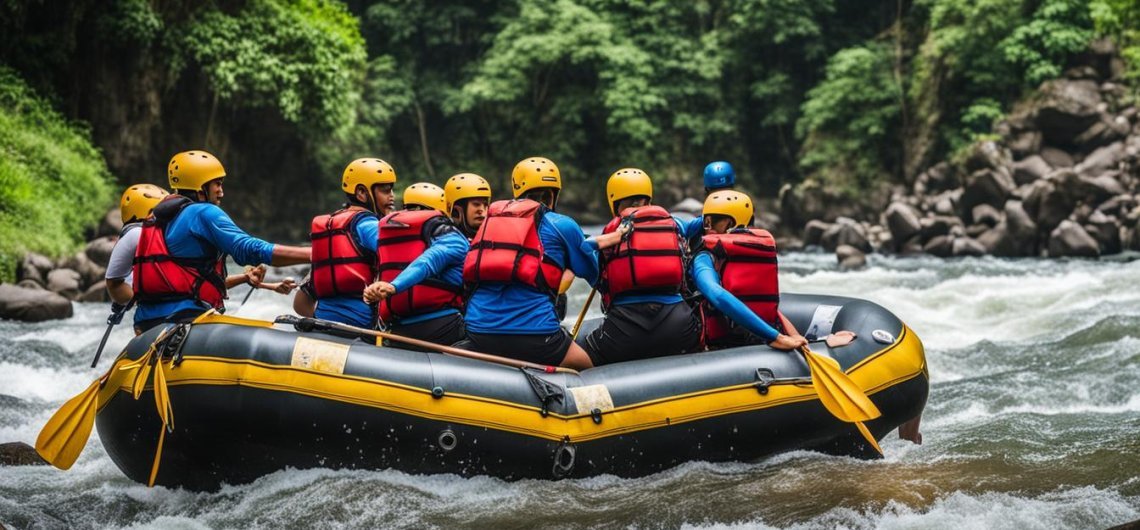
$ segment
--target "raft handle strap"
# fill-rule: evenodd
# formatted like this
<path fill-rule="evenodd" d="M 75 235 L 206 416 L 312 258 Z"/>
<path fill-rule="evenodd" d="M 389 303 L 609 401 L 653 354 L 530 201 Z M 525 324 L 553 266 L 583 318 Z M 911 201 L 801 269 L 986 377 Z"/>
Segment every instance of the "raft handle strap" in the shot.
<path fill-rule="evenodd" d="M 774 373 L 771 369 L 765 368 L 758 368 L 756 371 L 756 377 L 757 381 L 753 385 L 761 395 L 767 395 L 770 387 L 776 384 L 811 384 L 811 377 L 801 377 L 779 378 L 775 377 Z"/>
<path fill-rule="evenodd" d="M 529 384 L 541 403 L 540 415 L 545 418 L 548 415 L 550 406 L 552 401 L 556 401 L 560 404 L 564 402 L 564 391 L 561 387 L 550 382 L 532 373 L 525 367 L 520 367 L 519 369 L 527 379 Z"/>

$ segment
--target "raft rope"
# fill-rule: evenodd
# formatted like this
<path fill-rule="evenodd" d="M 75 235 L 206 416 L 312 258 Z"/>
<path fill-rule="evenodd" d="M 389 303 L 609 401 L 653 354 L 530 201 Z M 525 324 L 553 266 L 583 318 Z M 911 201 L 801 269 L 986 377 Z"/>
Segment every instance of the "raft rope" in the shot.
<path fill-rule="evenodd" d="M 175 357 L 185 339 L 191 324 L 181 324 L 165 329 L 143 355 L 135 361 L 121 366 L 120 370 L 137 370 L 132 386 L 133 399 L 138 400 L 144 390 L 148 376 L 152 376 L 151 380 L 157 413 L 162 424 L 148 481 L 148 487 L 153 487 L 159 470 L 166 432 L 173 432 L 174 424 L 173 411 L 165 372 L 175 364 Z"/>

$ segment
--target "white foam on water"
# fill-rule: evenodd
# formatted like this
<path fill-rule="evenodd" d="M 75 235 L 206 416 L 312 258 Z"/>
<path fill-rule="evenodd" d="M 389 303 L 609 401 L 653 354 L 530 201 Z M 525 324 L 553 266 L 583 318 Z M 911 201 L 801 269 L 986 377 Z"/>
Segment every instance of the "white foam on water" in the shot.
<path fill-rule="evenodd" d="M 101 374 L 93 370 L 79 371 L 61 370 L 53 368 L 40 368 L 0 361 L 0 393 L 16 397 L 23 400 L 53 403 L 62 403 L 85 388 Z"/>
<path fill-rule="evenodd" d="M 1136 501 L 1113 491 L 1087 487 L 1081 487 L 1054 492 L 1034 497 L 1025 497 L 1003 492 L 990 492 L 975 494 L 956 492 L 940 498 L 928 506 L 914 507 L 891 501 L 880 507 L 869 507 L 861 509 L 835 508 L 808 521 L 775 527 L 761 519 L 729 524 L 692 524 L 684 527 L 705 529 L 776 528 L 784 530 L 847 529 L 893 530 L 897 529 L 1014 530 L 1040 530 L 1101 528 L 1136 520 L 1140 515 Z"/>

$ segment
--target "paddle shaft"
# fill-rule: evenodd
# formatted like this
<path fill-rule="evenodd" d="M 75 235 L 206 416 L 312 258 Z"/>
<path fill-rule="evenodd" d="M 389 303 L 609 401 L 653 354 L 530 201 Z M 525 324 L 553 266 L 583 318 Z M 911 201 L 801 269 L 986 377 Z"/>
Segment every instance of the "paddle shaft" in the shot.
<path fill-rule="evenodd" d="M 107 320 L 107 327 L 102 337 L 96 353 L 91 364 L 91 368 L 95 368 L 101 356 L 103 350 L 111 332 L 114 326 L 121 323 L 124 314 L 136 303 L 133 297 L 127 304 L 120 306 L 112 311 Z"/>
<path fill-rule="evenodd" d="M 304 318 L 294 318 L 290 320 L 283 320 L 279 317 L 279 321 L 295 324 L 299 322 L 310 321 L 316 326 L 323 326 L 333 329 L 364 335 L 383 338 L 419 347 L 438 351 L 455 356 L 470 358 L 520 368 L 526 368 L 538 370 L 550 373 L 565 373 L 578 374 L 576 370 L 560 367 L 545 365 L 453 347 L 391 333 L 361 328 L 341 323 L 316 319 Z"/>
<path fill-rule="evenodd" d="M 577 318 L 572 330 L 572 340 L 576 339 L 577 336 L 586 314 L 597 291 L 597 287 L 592 287 L 586 301 Z"/>

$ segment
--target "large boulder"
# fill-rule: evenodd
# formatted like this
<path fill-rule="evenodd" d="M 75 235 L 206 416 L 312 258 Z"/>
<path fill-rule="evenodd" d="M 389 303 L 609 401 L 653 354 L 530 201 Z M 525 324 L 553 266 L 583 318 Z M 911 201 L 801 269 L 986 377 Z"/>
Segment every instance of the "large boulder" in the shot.
<path fill-rule="evenodd" d="M 61 262 L 61 267 L 77 271 L 80 275 L 80 281 L 81 293 L 83 288 L 91 285 L 103 279 L 105 275 L 106 268 L 97 264 L 90 259 L 84 251 L 81 251 Z"/>
<path fill-rule="evenodd" d="M 988 204 L 999 209 L 1009 198 L 1016 186 L 1006 168 L 998 168 L 996 169 L 985 169 L 973 172 L 967 180 L 963 193 L 958 205 L 963 219 L 968 222 L 972 221 L 972 212 L 974 207 L 981 204 Z"/>
<path fill-rule="evenodd" d="M 956 257 L 967 256 L 982 256 L 987 253 L 987 249 L 975 239 L 968 237 L 959 237 L 954 239 L 951 245 L 951 254 Z"/>
<path fill-rule="evenodd" d="M 1062 186 L 1058 183 L 1065 180 L 1063 176 L 1055 179 L 1051 176 L 1035 183 L 1032 190 L 1023 203 L 1023 207 L 1035 224 L 1046 233 L 1052 231 L 1060 222 L 1068 217 L 1076 205 L 1076 198 Z"/>
<path fill-rule="evenodd" d="M 1091 236 L 1077 223 L 1066 219 L 1059 224 L 1050 234 L 1048 246 L 1048 253 L 1050 257 L 1099 257 L 1099 243 Z"/>
<path fill-rule="evenodd" d="M 803 235 L 803 243 L 805 246 L 820 245 L 821 243 L 822 236 L 831 226 L 831 224 L 818 220 L 811 220 L 805 225 Z"/>
<path fill-rule="evenodd" d="M 1014 163 L 1012 167 L 1013 173 L 1013 178 L 1016 184 L 1020 186 L 1034 182 L 1048 175 L 1052 170 L 1051 166 L 1039 155 L 1036 154 Z"/>
<path fill-rule="evenodd" d="M 907 240 L 919 232 L 921 228 L 919 217 L 917 213 L 907 204 L 900 202 L 893 202 L 883 214 L 883 222 L 887 227 L 892 237 L 893 241 L 900 243 Z"/>
<path fill-rule="evenodd" d="M 34 448 L 23 442 L 9 442 L 0 444 L 0 465 L 9 466 L 40 465 L 46 465 L 48 464 L 38 453 Z"/>
<path fill-rule="evenodd" d="M 952 216 L 936 216 L 921 219 L 920 222 L 921 229 L 920 233 L 923 241 L 929 241 L 935 237 L 949 234 L 954 227 L 961 227 L 962 223 L 958 217 Z"/>
<path fill-rule="evenodd" d="M 0 318 L 34 322 L 47 320 L 68 318 L 72 316 L 73 309 L 70 301 L 62 296 L 51 291 L 26 289 L 10 284 L 0 284 Z"/>
<path fill-rule="evenodd" d="M 1110 145 L 1099 148 L 1091 153 L 1079 164 L 1075 168 L 1076 172 L 1084 176 L 1093 177 L 1098 176 L 1108 170 L 1112 169 L 1116 169 L 1121 160 L 1125 157 L 1125 147 L 1123 142 L 1117 142 Z"/>
<path fill-rule="evenodd" d="M 979 204 L 972 209 L 972 218 L 975 223 L 986 225 L 989 227 L 995 226 L 1001 219 L 1001 212 L 996 208 L 989 204 Z"/>
<path fill-rule="evenodd" d="M 968 173 L 973 173 L 982 170 L 990 169 L 995 170 L 1008 166 L 1012 163 L 1012 158 L 1008 150 L 1003 147 L 995 141 L 983 141 L 972 144 L 966 155 L 964 164 Z"/>
<path fill-rule="evenodd" d="M 1036 255 L 1037 247 L 1037 226 L 1022 207 L 1021 201 L 1010 200 L 1006 203 L 1001 221 L 990 230 L 977 237 L 978 241 L 985 249 L 987 253 L 1002 257 L 1023 257 Z"/>
<path fill-rule="evenodd" d="M 95 234 L 97 237 L 110 236 L 118 236 L 124 227 L 121 217 L 121 212 L 119 208 L 113 208 L 105 214 L 98 227 Z"/>
<path fill-rule="evenodd" d="M 62 268 L 51 271 L 48 275 L 47 280 L 47 289 L 52 292 L 56 293 L 69 299 L 73 299 L 79 295 L 81 287 L 81 277 L 80 273 L 71 269 Z"/>
<path fill-rule="evenodd" d="M 106 285 L 106 280 L 101 280 L 98 282 L 93 284 L 85 290 L 85 292 L 78 296 L 76 301 L 81 302 L 96 302 L 105 303 L 111 301 Z"/>
<path fill-rule="evenodd" d="M 1094 177 L 1081 177 L 1079 181 L 1079 189 L 1081 197 L 1089 204 L 1098 205 L 1106 201 L 1115 197 L 1124 195 L 1126 191 L 1123 185 L 1119 182 L 1114 174 L 1109 173 Z"/>
<path fill-rule="evenodd" d="M 1084 227 L 1086 231 L 1098 242 L 1100 254 L 1105 255 L 1116 254 L 1122 252 L 1122 244 L 1120 236 L 1120 223 L 1115 217 L 1109 216 L 1099 211 L 1095 211 L 1090 214 Z"/>
<path fill-rule="evenodd" d="M 1108 145 L 1127 137 L 1132 125 L 1124 117 L 1114 117 L 1103 113 L 1099 120 L 1075 138 L 1074 143 L 1081 151 L 1087 152 L 1102 146 Z"/>
<path fill-rule="evenodd" d="M 938 257 L 951 257 L 953 248 L 952 249 L 953 238 L 948 235 L 939 235 L 929 240 L 923 247 L 923 252 Z"/>
<path fill-rule="evenodd" d="M 104 268 L 108 265 L 111 253 L 118 239 L 117 236 L 104 236 L 91 241 L 86 246 L 83 253 L 95 264 Z"/>
<path fill-rule="evenodd" d="M 1035 108 L 1034 121 L 1048 143 L 1055 145 L 1072 145 L 1074 138 L 1087 129 L 1098 120 L 1100 115 L 1098 106 L 1102 101 L 1097 82 L 1090 80 L 1055 79 L 1044 83 L 1039 90 L 1037 98 L 1032 104 Z"/>
<path fill-rule="evenodd" d="M 1052 168 L 1056 169 L 1072 167 L 1075 163 L 1073 157 L 1066 151 L 1050 146 L 1041 148 L 1040 155 L 1045 162 L 1049 164 Z"/>
<path fill-rule="evenodd" d="M 867 253 L 871 252 L 872 248 L 868 239 L 865 228 L 859 223 L 850 218 L 840 216 L 833 225 L 832 225 L 822 234 L 820 244 L 827 252 L 833 252 L 841 245 L 849 245 Z"/>
<path fill-rule="evenodd" d="M 946 162 L 941 162 L 928 169 L 917 177 L 914 186 L 914 194 L 920 196 L 939 193 L 961 187 L 961 181 L 956 171 Z"/>
<path fill-rule="evenodd" d="M 841 270 L 851 270 L 861 268 L 866 265 L 866 254 L 858 248 L 848 245 L 839 245 L 836 250 L 837 261 Z"/>

